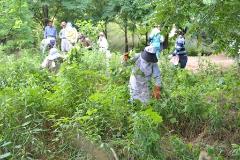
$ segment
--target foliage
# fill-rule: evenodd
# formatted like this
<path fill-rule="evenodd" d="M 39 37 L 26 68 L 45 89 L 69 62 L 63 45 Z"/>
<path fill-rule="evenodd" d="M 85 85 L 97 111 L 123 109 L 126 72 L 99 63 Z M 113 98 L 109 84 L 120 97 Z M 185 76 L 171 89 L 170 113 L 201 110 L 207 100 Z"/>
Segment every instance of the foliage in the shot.
<path fill-rule="evenodd" d="M 183 0 L 176 1 L 172 0 L 162 0 L 157 2 L 156 1 L 157 8 L 155 16 L 155 21 L 163 23 L 163 26 L 170 26 L 174 24 L 182 28 L 186 26 L 189 28 L 189 34 L 197 33 L 200 34 L 204 33 L 215 41 L 215 45 L 217 50 L 227 52 L 232 55 L 236 56 L 239 48 L 239 27 L 237 19 L 238 19 L 238 9 L 240 4 L 237 0 L 223 1 L 214 1 L 210 0 L 196 1 L 195 2 Z"/>
<path fill-rule="evenodd" d="M 102 22 L 98 22 L 98 23 L 94 25 L 92 22 L 92 21 L 81 20 L 77 20 L 76 23 L 76 24 L 78 27 L 79 29 L 80 27 L 79 32 L 85 35 L 91 39 L 92 40 L 96 40 L 99 34 L 100 31 L 101 33 L 104 29 L 103 25 L 105 24 Z"/>
<path fill-rule="evenodd" d="M 44 25 L 46 18 L 55 19 L 57 24 L 62 20 L 75 21 L 81 32 L 87 35 L 91 40 L 95 39 L 100 31 L 106 30 L 106 24 L 112 21 L 117 21 L 125 31 L 125 39 L 129 30 L 135 33 L 135 29 L 141 34 L 146 34 L 151 24 L 160 23 L 166 31 L 174 24 L 180 27 L 189 26 L 188 38 L 199 41 L 189 45 L 195 50 L 216 50 L 227 51 L 234 56 L 239 47 L 238 14 L 239 3 L 235 0 L 221 1 L 204 0 L 195 2 L 183 0 L 176 1 L 170 0 L 151 1 L 145 0 L 104 0 L 100 2 L 96 0 L 54 0 L 12 1 L 0 1 L 1 21 L 0 39 L 1 43 L 7 40 L 7 45 L 0 47 L 0 159 L 102 159 L 112 159 L 115 152 L 119 159 L 141 159 L 145 160 L 170 159 L 197 159 L 201 150 L 206 150 L 213 159 L 239 159 L 240 94 L 239 68 L 233 67 L 224 71 L 205 61 L 201 62 L 201 68 L 195 73 L 173 67 L 163 55 L 160 64 L 162 76 L 161 100 L 152 100 L 147 106 L 138 102 L 130 103 L 128 84 L 132 66 L 124 66 L 121 62 L 120 54 L 112 53 L 111 58 L 106 58 L 106 55 L 94 49 L 90 51 L 78 46 L 74 47 L 68 54 L 58 73 L 54 74 L 40 68 L 41 56 L 36 50 L 22 48 L 30 48 L 35 38 L 35 45 L 42 29 L 40 25 Z M 21 54 L 9 55 L 2 53 L 3 49 L 13 52 L 22 49 Z M 207 48 L 202 48 L 204 44 L 208 44 Z M 203 33 L 209 37 L 204 38 Z"/>
<path fill-rule="evenodd" d="M 105 59 L 104 55 L 94 51 L 88 51 L 78 47 L 71 51 L 58 74 L 54 75 L 44 70 L 39 70 L 40 57 L 36 55 L 32 56 L 31 50 L 18 60 L 14 60 L 14 56 L 2 56 L 1 63 L 1 75 L 0 95 L 1 99 L 0 114 L 1 123 L 0 128 L 0 157 L 10 157 L 16 160 L 20 157 L 36 159 L 57 158 L 69 159 L 73 158 L 91 159 L 99 155 L 112 156 L 111 148 L 113 147 L 120 159 L 136 158 L 141 159 L 164 159 L 168 158 L 193 159 L 198 156 L 200 149 L 198 145 L 187 143 L 182 139 L 195 139 L 200 133 L 213 140 L 196 143 L 210 152 L 214 150 L 211 156 L 216 157 L 224 157 L 223 150 L 227 153 L 232 146 L 232 152 L 227 154 L 233 157 L 238 157 L 238 149 L 236 145 L 218 149 L 217 143 L 226 143 L 223 136 L 232 144 L 237 144 L 239 137 L 239 97 L 237 93 L 239 89 L 238 72 L 235 68 L 226 72 L 222 72 L 213 66 L 203 68 L 197 73 L 174 69 L 169 66 L 168 62 L 163 60 L 161 67 L 163 84 L 161 101 L 153 101 L 146 106 L 139 103 L 132 104 L 128 102 L 129 97 L 127 85 L 130 72 L 130 68 L 123 66 L 118 55 L 113 54 L 108 66 L 107 63 L 102 63 Z M 230 129 L 232 137 L 227 138 Z"/>
<path fill-rule="evenodd" d="M 15 51 L 19 51 L 22 48 L 31 46 L 33 42 L 31 26 L 32 24 L 31 20 L 32 16 L 31 12 L 29 11 L 29 7 L 27 1 L 25 0 L 21 1 L 17 1 L 12 0 L 8 1 L 0 1 L 1 18 L 0 21 L 1 24 L 0 29 L 0 41 L 4 43 L 8 42 L 8 46 L 5 47 L 5 50 L 9 53 L 11 53 Z"/>

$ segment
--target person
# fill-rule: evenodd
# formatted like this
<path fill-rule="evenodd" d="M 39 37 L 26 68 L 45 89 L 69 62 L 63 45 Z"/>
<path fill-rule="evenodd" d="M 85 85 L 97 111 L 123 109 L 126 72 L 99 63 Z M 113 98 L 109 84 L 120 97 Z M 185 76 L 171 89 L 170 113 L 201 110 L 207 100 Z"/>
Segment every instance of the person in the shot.
<path fill-rule="evenodd" d="M 71 45 L 67 38 L 66 33 L 66 23 L 64 20 L 62 23 L 61 21 L 61 26 L 62 28 L 60 32 L 59 33 L 59 37 L 61 40 L 61 51 L 64 53 L 68 52 L 71 48 Z"/>
<path fill-rule="evenodd" d="M 79 37 L 80 38 L 78 38 L 81 45 L 83 47 L 89 50 L 92 50 L 92 47 L 90 39 L 86 37 L 82 34 L 80 32 Z"/>
<path fill-rule="evenodd" d="M 103 53 L 105 53 L 107 59 L 111 58 L 111 54 L 109 50 L 108 49 L 109 45 L 105 35 L 103 32 L 100 32 L 99 34 L 99 38 L 97 44 L 98 42 L 99 47 L 99 51 Z"/>
<path fill-rule="evenodd" d="M 173 59 L 171 60 L 174 65 L 177 66 L 178 66 L 179 64 L 180 68 L 185 68 L 187 63 L 188 59 L 187 53 L 185 47 L 185 41 L 184 32 L 181 30 L 178 31 L 178 36 L 176 40 L 175 47 L 175 49 L 173 53 L 172 54 L 172 58 L 171 56 L 169 57 Z"/>
<path fill-rule="evenodd" d="M 71 48 L 77 43 L 78 37 L 78 33 L 75 27 L 74 28 L 70 22 L 69 21 L 66 25 L 66 36 L 67 40 L 70 42 L 70 48 Z"/>
<path fill-rule="evenodd" d="M 41 68 L 48 68 L 49 70 L 53 70 L 57 68 L 57 60 L 64 58 L 59 54 L 57 49 L 55 47 L 55 40 L 50 40 L 50 43 L 48 45 L 49 49 L 49 53 L 47 57 L 44 60 L 41 65 Z"/>
<path fill-rule="evenodd" d="M 55 40 L 56 42 L 57 35 L 57 31 L 55 27 L 53 25 L 52 21 L 48 21 L 48 25 L 45 27 L 44 34 L 44 38 L 41 43 L 41 47 L 42 53 L 45 53 L 45 51 L 47 47 L 50 42 L 50 40 Z"/>
<path fill-rule="evenodd" d="M 164 40 L 164 38 L 160 33 L 160 26 L 155 26 L 153 30 L 151 32 L 149 36 L 149 40 L 150 46 L 151 44 L 154 48 L 155 47 L 156 53 L 158 60 L 160 57 L 160 53 L 162 50 L 163 49 L 162 44 Z"/>
<path fill-rule="evenodd" d="M 134 100 L 138 100 L 142 102 L 143 103 L 147 103 L 150 99 L 150 95 L 149 91 L 151 79 L 153 77 L 155 81 L 155 84 L 152 95 L 154 98 L 159 99 L 160 97 L 160 86 L 161 84 L 160 71 L 157 63 L 158 61 L 156 54 L 156 50 L 155 47 L 151 46 L 147 46 L 141 53 L 136 55 L 132 58 L 129 60 L 130 57 L 129 57 L 128 53 L 124 55 L 124 60 L 125 62 L 130 61 L 130 62 L 134 63 L 134 67 L 133 67 L 129 82 L 130 96 L 131 96 L 130 100 L 132 101 Z"/>
<path fill-rule="evenodd" d="M 102 32 L 99 33 L 99 38 L 97 43 L 99 46 L 99 50 L 102 52 L 106 53 L 108 49 L 109 45 L 104 33 Z"/>

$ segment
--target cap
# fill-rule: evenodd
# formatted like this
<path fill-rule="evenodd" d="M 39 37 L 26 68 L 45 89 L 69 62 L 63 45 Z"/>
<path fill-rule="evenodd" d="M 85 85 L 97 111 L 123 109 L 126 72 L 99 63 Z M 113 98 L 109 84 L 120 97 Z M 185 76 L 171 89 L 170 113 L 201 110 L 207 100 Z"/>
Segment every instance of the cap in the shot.
<path fill-rule="evenodd" d="M 55 44 L 55 40 L 51 39 L 53 40 L 50 40 L 49 45 L 51 47 L 53 47 Z"/>

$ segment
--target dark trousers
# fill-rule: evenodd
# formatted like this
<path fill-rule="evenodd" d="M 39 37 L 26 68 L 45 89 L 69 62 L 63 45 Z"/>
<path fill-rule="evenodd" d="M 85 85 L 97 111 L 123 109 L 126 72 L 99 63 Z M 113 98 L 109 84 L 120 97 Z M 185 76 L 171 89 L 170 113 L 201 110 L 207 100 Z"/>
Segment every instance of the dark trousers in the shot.
<path fill-rule="evenodd" d="M 180 68 L 185 68 L 188 60 L 188 58 L 186 54 L 179 54 L 179 62 Z"/>

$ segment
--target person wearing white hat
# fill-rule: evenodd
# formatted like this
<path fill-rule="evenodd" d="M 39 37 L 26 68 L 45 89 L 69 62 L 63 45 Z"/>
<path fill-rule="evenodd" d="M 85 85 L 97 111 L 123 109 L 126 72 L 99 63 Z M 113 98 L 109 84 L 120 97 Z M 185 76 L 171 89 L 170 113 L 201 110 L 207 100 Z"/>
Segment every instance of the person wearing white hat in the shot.
<path fill-rule="evenodd" d="M 153 30 L 151 32 L 149 36 L 149 41 L 150 45 L 151 45 L 156 49 L 156 53 L 158 60 L 160 57 L 160 53 L 163 49 L 162 44 L 164 42 L 164 38 L 160 33 L 160 26 L 155 26 Z"/>
<path fill-rule="evenodd" d="M 41 65 L 41 68 L 45 68 L 52 69 L 56 67 L 56 65 L 54 61 L 57 60 L 57 59 L 62 57 L 58 52 L 58 50 L 54 47 L 55 45 L 55 41 L 53 40 L 51 40 L 48 46 L 49 46 L 50 49 L 49 52 L 48 56 L 46 57 Z"/>
<path fill-rule="evenodd" d="M 99 38 L 97 44 L 98 42 L 99 48 L 99 50 L 104 53 L 106 53 L 108 49 L 109 45 L 104 33 L 102 32 L 99 33 Z"/>
<path fill-rule="evenodd" d="M 143 103 L 147 103 L 150 99 L 150 84 L 151 78 L 155 78 L 153 79 L 155 80 L 153 90 L 152 97 L 158 99 L 160 98 L 160 94 L 161 78 L 160 71 L 157 63 L 158 61 L 156 54 L 156 49 L 152 46 L 147 46 L 141 53 L 130 59 L 130 61 L 135 63 L 133 69 L 132 68 L 132 73 L 130 77 L 129 86 L 130 91 L 131 101 L 135 100 L 139 100 Z M 129 57 L 127 53 L 124 56 L 124 61 L 128 61 Z"/>

